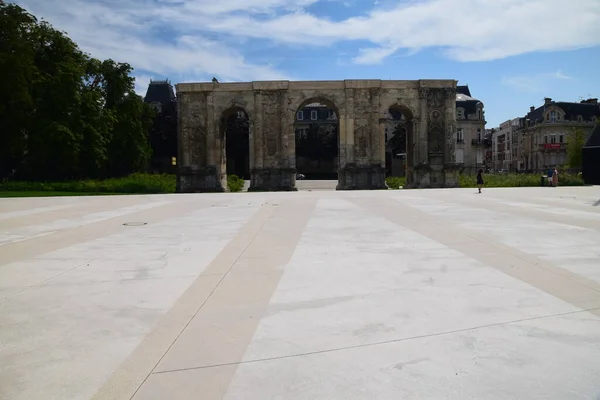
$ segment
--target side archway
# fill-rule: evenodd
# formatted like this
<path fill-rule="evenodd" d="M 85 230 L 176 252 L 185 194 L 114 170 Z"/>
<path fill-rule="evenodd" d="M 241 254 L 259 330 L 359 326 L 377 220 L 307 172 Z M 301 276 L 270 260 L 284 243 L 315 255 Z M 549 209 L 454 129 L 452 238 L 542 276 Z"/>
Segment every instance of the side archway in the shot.
<path fill-rule="evenodd" d="M 339 110 L 333 101 L 324 97 L 317 96 L 304 99 L 295 110 L 294 118 L 295 146 L 295 163 L 297 174 L 297 179 L 326 180 L 338 180 L 339 156 Z"/>
<path fill-rule="evenodd" d="M 241 178 L 246 180 L 250 180 L 250 119 L 248 114 L 244 108 L 235 106 L 227 109 L 222 113 L 219 122 L 220 135 L 222 148 L 221 150 L 225 156 L 224 165 L 225 163 L 225 170 L 227 175 L 236 175 Z"/>
<path fill-rule="evenodd" d="M 413 183 L 412 173 L 414 162 L 414 145 L 415 139 L 414 134 L 414 127 L 415 123 L 413 113 L 409 107 L 396 103 L 385 109 L 385 136 L 386 162 L 386 175 L 391 176 L 406 177 L 406 182 L 407 186 Z"/>

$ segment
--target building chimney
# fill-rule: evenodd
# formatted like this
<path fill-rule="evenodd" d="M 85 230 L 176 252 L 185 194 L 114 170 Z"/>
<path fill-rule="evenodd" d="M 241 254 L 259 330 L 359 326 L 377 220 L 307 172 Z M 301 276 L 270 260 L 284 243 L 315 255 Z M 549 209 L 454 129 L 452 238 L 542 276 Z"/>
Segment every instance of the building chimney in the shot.
<path fill-rule="evenodd" d="M 552 103 L 552 99 L 548 97 L 547 97 L 545 98 L 544 99 L 545 105 L 548 105 Z"/>
<path fill-rule="evenodd" d="M 535 110 L 535 106 L 531 106 L 530 108 L 530 112 L 533 112 Z"/>
<path fill-rule="evenodd" d="M 594 104 L 594 105 L 598 104 L 598 99 L 596 98 L 589 98 L 591 99 L 583 100 L 580 102 L 583 104 Z"/>

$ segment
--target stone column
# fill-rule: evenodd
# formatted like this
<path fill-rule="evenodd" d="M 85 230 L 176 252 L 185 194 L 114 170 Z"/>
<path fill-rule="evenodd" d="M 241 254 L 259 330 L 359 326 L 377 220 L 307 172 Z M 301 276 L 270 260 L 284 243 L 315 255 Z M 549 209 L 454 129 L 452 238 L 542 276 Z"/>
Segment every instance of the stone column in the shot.
<path fill-rule="evenodd" d="M 461 165 L 456 163 L 456 158 L 455 151 L 456 143 L 454 135 L 456 131 L 456 88 L 444 88 L 445 102 L 445 108 L 444 112 L 445 124 L 445 133 L 446 137 L 444 149 L 444 166 L 443 187 L 458 187 L 459 183 L 458 178 Z"/>
<path fill-rule="evenodd" d="M 428 156 L 428 116 L 429 110 L 427 100 L 429 89 L 425 88 L 419 88 L 418 97 L 419 95 L 419 119 L 415 120 L 414 129 L 414 136 L 415 140 L 414 147 L 413 170 L 411 187 L 416 188 L 429 187 L 430 183 L 430 170 Z"/>
<path fill-rule="evenodd" d="M 206 97 L 205 113 L 206 119 L 206 165 L 207 169 L 215 171 L 215 179 L 218 185 L 226 191 L 227 189 L 227 177 L 225 147 L 224 127 L 221 126 L 221 115 L 215 112 L 215 101 L 213 92 L 207 92 Z"/>
<path fill-rule="evenodd" d="M 335 190 L 348 190 L 352 185 L 352 177 L 348 177 L 348 169 L 353 167 L 354 161 L 354 90 L 350 88 L 345 88 L 344 93 L 345 98 L 344 109 L 339 110 L 340 114 L 338 118 L 339 124 L 339 149 L 338 172 L 338 184 Z"/>
<path fill-rule="evenodd" d="M 255 111 L 256 117 L 255 129 L 260 126 L 260 140 L 255 141 L 255 150 L 260 144 L 260 163 L 258 157 L 252 172 L 252 179 L 249 191 L 290 191 L 295 190 L 295 167 L 289 165 L 291 151 L 289 143 L 290 130 L 293 130 L 293 116 L 288 115 L 287 104 L 288 95 L 286 90 L 279 88 L 269 89 L 255 90 Z"/>
<path fill-rule="evenodd" d="M 179 145 L 183 148 L 182 161 L 178 169 L 178 184 L 177 191 L 182 192 L 223 192 L 224 188 L 216 166 L 208 164 L 213 145 L 209 139 L 211 128 L 215 123 L 214 117 L 209 119 L 207 115 L 207 97 L 204 91 L 182 95 L 179 120 L 181 136 Z"/>
<path fill-rule="evenodd" d="M 185 192 L 191 183 L 187 176 L 182 175 L 182 167 L 189 166 L 189 148 L 183 145 L 183 143 L 187 142 L 186 131 L 184 120 L 186 119 L 185 114 L 187 111 L 186 103 L 188 98 L 186 93 L 178 93 L 177 96 L 177 143 L 177 173 L 176 190 L 178 193 Z"/>
<path fill-rule="evenodd" d="M 379 98 L 380 86 L 365 86 L 361 83 L 351 83 L 346 88 L 346 117 L 345 136 L 346 161 L 344 165 L 339 165 L 337 190 L 362 190 L 387 189 L 385 182 L 385 167 L 381 165 L 379 146 L 379 135 L 380 131 L 379 124 Z M 358 162 L 356 156 L 355 141 L 358 136 L 359 151 L 364 153 L 359 154 Z M 382 163 L 385 165 L 385 155 Z M 357 115 L 357 104 L 359 110 Z"/>
<path fill-rule="evenodd" d="M 380 121 L 381 114 L 380 113 L 381 104 L 380 100 L 381 96 L 381 88 L 370 89 L 371 99 L 371 111 L 370 115 L 371 121 L 371 131 L 369 143 L 369 157 L 371 161 L 370 170 L 368 173 L 370 176 L 370 185 L 369 189 L 388 189 L 385 180 L 385 134 Z"/>
<path fill-rule="evenodd" d="M 263 168 L 264 164 L 265 150 L 264 136 L 263 111 L 262 96 L 260 92 L 254 90 L 254 103 L 252 128 L 253 142 L 251 148 L 253 152 L 252 158 L 254 162 L 250 167 L 251 173 L 251 182 L 248 191 L 259 191 L 261 186 L 260 177 L 260 172 Z"/>

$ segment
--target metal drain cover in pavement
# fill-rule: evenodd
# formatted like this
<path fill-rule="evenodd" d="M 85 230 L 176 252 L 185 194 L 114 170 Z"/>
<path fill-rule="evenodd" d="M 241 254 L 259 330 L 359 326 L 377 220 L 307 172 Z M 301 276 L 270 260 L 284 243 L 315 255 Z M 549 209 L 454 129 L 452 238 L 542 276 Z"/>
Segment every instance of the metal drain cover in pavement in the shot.
<path fill-rule="evenodd" d="M 125 226 L 143 226 L 148 224 L 145 222 L 129 222 L 122 224 Z"/>

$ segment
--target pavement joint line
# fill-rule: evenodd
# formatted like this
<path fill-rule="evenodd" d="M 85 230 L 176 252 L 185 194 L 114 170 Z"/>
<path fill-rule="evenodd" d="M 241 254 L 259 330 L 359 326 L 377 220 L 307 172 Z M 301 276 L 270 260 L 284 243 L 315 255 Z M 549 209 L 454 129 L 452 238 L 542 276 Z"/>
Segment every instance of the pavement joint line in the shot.
<path fill-rule="evenodd" d="M 214 286 L 208 295 L 196 310 L 194 313 L 167 348 L 159 359 L 152 368 L 150 372 L 143 380 L 136 389 L 131 396 L 130 399 L 134 398 L 138 392 L 144 385 L 148 379 L 154 372 L 154 371 L 169 352 L 173 346 L 189 326 L 194 319 L 213 295 L 228 275 L 247 249 L 252 243 L 263 229 L 264 227 L 273 216 L 276 209 L 279 208 L 279 205 L 272 205 L 271 209 L 272 211 L 264 221 L 261 221 L 261 225 L 259 227 L 254 233 L 250 240 L 247 241 L 233 262 Z"/>
<path fill-rule="evenodd" d="M 510 255 L 547 272 L 563 278 L 566 278 L 589 289 L 600 293 L 600 283 L 593 280 L 577 274 L 561 267 L 557 267 L 558 270 L 549 269 L 544 263 L 548 262 L 540 258 L 541 262 L 536 261 L 537 256 L 529 254 L 495 240 L 483 240 L 481 235 L 479 236 L 469 229 L 459 228 L 465 232 L 464 236 L 470 239 L 495 249 L 499 251 Z M 422 219 L 439 222 L 435 217 L 430 214 L 426 214 Z M 476 206 L 471 207 L 489 211 L 486 207 Z M 548 222 L 556 222 L 552 218 L 548 218 Z M 504 215 L 509 215 L 509 212 L 499 212 Z M 405 205 L 405 204 L 394 199 L 398 204 Z M 577 226 L 586 229 L 592 229 L 592 228 Z M 453 202 L 452 204 L 461 205 Z M 573 226 L 578 225 L 569 224 Z"/>
<path fill-rule="evenodd" d="M 144 218 L 150 223 L 155 224 L 173 218 L 185 215 L 189 213 L 184 206 L 190 203 L 198 203 L 189 200 L 175 208 L 173 201 L 153 207 L 133 211 L 123 215 L 119 215 L 81 225 L 55 231 L 50 234 L 28 238 L 22 241 L 4 244 L 3 250 L 0 254 L 0 268 L 8 264 L 52 252 L 67 247 L 120 233 L 126 228 L 121 224 L 133 218 Z M 198 209 L 208 207 L 205 205 L 199 205 Z"/>
<path fill-rule="evenodd" d="M 470 208 L 481 210 L 490 211 L 500 214 L 504 216 L 509 215 L 516 215 L 523 218 L 542 220 L 555 224 L 567 225 L 596 231 L 600 229 L 600 220 L 588 219 L 583 216 L 567 216 L 553 212 L 549 213 L 544 211 L 545 204 L 533 203 L 526 203 L 538 208 L 529 208 L 512 206 L 506 205 L 506 199 L 490 198 L 495 204 L 492 210 L 483 206 L 481 202 L 469 197 L 462 196 L 461 202 L 451 201 L 445 201 L 445 203 L 449 203 L 455 206 L 463 206 L 468 204 Z M 577 211 L 590 213 L 590 211 L 577 210 Z M 557 208 L 565 208 L 558 206 L 553 206 Z M 537 218 L 531 216 L 536 214 Z"/>
<path fill-rule="evenodd" d="M 571 315 L 583 313 L 587 312 L 600 311 L 600 307 L 586 309 L 547 315 L 520 319 L 482 325 L 471 327 L 420 335 L 361 344 L 321 350 L 271 357 L 227 363 L 168 370 L 163 371 L 153 372 L 154 375 L 164 374 L 187 371 L 224 367 L 280 360 L 305 356 L 316 355 L 356 349 L 396 343 L 413 340 L 441 336 L 470 331 L 519 323 Z"/>
<path fill-rule="evenodd" d="M 456 236 L 467 238 L 503 254 L 508 255 L 532 268 L 537 268 L 555 277 L 565 279 L 595 293 L 600 293 L 600 282 L 593 280 L 530 254 L 505 244 L 498 240 L 486 238 L 482 235 L 477 236 L 475 232 L 471 229 L 460 227 L 456 222 L 445 220 L 439 216 L 429 214 L 411 206 L 411 205 L 393 198 L 378 199 L 379 207 L 370 204 L 366 204 L 363 199 L 351 199 L 350 201 L 362 207 L 376 215 L 394 223 L 405 227 L 478 261 L 490 267 L 497 269 L 510 276 L 525 282 L 537 288 L 580 308 L 589 308 L 573 300 L 577 297 L 560 295 L 557 291 L 540 287 L 541 280 L 537 281 L 518 276 L 518 267 L 514 270 L 510 267 L 492 262 L 488 259 L 482 259 L 481 254 L 463 248 L 460 243 L 453 243 L 439 228 L 443 226 L 451 227 Z M 399 214 L 390 212 L 390 207 L 394 207 L 400 210 L 412 211 L 403 215 L 403 221 L 398 220 Z M 436 226 L 435 230 L 422 223 L 424 221 Z"/>
<path fill-rule="evenodd" d="M 50 281 L 62 275 L 70 272 L 84 265 L 94 261 L 102 257 L 98 257 L 96 258 L 90 259 L 82 262 L 75 266 L 69 269 L 63 271 L 53 276 L 35 284 L 24 287 L 17 291 L 9 294 L 1 298 L 0 299 L 0 303 L 14 296 L 36 287 L 41 286 Z"/>

